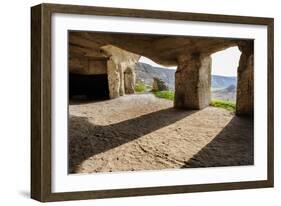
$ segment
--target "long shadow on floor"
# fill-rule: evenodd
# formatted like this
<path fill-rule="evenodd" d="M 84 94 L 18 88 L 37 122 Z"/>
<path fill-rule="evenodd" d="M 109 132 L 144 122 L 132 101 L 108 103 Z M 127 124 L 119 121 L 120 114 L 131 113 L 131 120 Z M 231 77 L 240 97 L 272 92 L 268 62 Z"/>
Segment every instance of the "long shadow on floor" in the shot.
<path fill-rule="evenodd" d="M 92 156 L 101 153 L 118 146 L 131 141 L 159 129 L 174 123 L 196 112 L 196 111 L 177 110 L 173 108 L 169 108 L 147 114 L 131 119 L 114 124 L 103 126 L 99 125 L 95 125 L 89 121 L 87 117 L 81 117 L 70 115 L 69 118 L 68 156 L 69 166 L 69 173 L 75 173 L 76 169 L 83 161 Z"/>
<path fill-rule="evenodd" d="M 253 119 L 246 117 L 239 117 L 235 116 L 221 132 L 208 144 L 203 148 L 195 155 L 185 163 L 185 164 L 182 168 L 210 167 L 227 166 L 254 165 L 254 140 L 253 133 L 254 135 L 253 124 Z"/>

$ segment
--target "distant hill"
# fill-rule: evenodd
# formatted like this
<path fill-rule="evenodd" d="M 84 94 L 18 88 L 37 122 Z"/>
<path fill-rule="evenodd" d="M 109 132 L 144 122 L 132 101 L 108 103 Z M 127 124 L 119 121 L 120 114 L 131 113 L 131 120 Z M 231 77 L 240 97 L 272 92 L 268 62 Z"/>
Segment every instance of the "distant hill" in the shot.
<path fill-rule="evenodd" d="M 236 88 L 237 82 L 237 78 L 235 77 L 222 76 L 216 75 L 212 75 L 212 89 L 214 90 L 223 89 L 228 87 L 232 85 L 234 85 Z"/>
<path fill-rule="evenodd" d="M 236 87 L 235 85 L 231 85 L 226 88 L 218 90 L 213 90 L 212 93 L 212 98 L 217 99 L 219 99 L 229 101 L 235 101 L 236 99 Z"/>
<path fill-rule="evenodd" d="M 156 67 L 154 67 L 148 64 L 139 62 L 136 66 L 136 81 L 138 82 L 142 82 L 145 84 L 152 86 L 154 76 L 155 77 L 161 79 L 166 83 L 170 90 L 174 91 L 175 89 L 175 74 L 176 70 L 175 69 L 171 69 Z M 237 77 L 231 77 L 215 75 L 212 75 L 212 98 L 220 99 L 224 100 L 235 101 L 236 97 Z"/>
<path fill-rule="evenodd" d="M 152 85 L 154 76 L 155 77 L 161 79 L 166 83 L 170 90 L 174 90 L 175 88 L 175 71 L 177 70 L 171 69 L 156 67 L 154 67 L 148 64 L 139 62 L 136 66 L 136 80 L 144 83 L 148 85 Z"/>

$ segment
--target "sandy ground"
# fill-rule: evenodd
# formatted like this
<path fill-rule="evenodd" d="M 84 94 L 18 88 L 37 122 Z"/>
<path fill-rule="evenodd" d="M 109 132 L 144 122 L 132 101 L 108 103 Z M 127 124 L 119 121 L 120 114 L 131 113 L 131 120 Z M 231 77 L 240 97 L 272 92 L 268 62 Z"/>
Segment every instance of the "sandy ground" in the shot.
<path fill-rule="evenodd" d="M 211 107 L 198 111 L 189 111 L 173 109 L 173 102 L 158 98 L 151 94 L 142 94 L 140 95 L 130 95 L 111 100 L 96 102 L 83 102 L 77 103 L 72 102 L 69 107 L 69 173 L 76 173 L 106 172 L 119 171 L 129 171 L 157 169 L 197 167 L 222 166 L 232 166 L 253 164 L 253 123 L 251 119 L 238 117 L 223 109 Z"/>

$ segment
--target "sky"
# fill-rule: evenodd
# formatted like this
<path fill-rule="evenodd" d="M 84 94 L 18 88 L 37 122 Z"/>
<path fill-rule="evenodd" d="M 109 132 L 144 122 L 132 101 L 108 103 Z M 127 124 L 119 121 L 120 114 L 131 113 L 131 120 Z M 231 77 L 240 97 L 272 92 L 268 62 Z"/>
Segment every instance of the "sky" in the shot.
<path fill-rule="evenodd" d="M 225 50 L 215 53 L 211 55 L 212 59 L 212 73 L 213 75 L 230 76 L 237 76 L 237 70 L 239 62 L 240 55 L 241 53 L 238 48 L 239 47 L 232 47 Z"/>
<path fill-rule="evenodd" d="M 212 59 L 212 75 L 231 76 L 237 76 L 237 69 L 241 52 L 239 51 L 238 47 L 232 47 L 225 50 L 215 53 L 211 55 Z M 172 69 L 176 69 L 176 67 L 165 67 L 156 63 L 151 60 L 147 58 L 142 56 L 139 61 L 140 62 L 146 63 L 156 67 L 160 67 Z"/>

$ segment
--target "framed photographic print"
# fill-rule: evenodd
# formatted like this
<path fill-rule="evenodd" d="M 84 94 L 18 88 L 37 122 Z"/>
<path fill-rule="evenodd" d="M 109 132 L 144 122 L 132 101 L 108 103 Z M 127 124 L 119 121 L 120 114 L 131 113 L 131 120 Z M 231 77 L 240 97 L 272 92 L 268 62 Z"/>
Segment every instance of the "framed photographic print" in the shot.
<path fill-rule="evenodd" d="M 273 19 L 269 18 L 143 10 L 68 5 L 43 4 L 31 7 L 31 70 L 32 76 L 31 180 L 31 197 L 42 202 L 53 201 L 132 196 L 243 189 L 273 187 L 274 172 L 273 161 Z"/>

